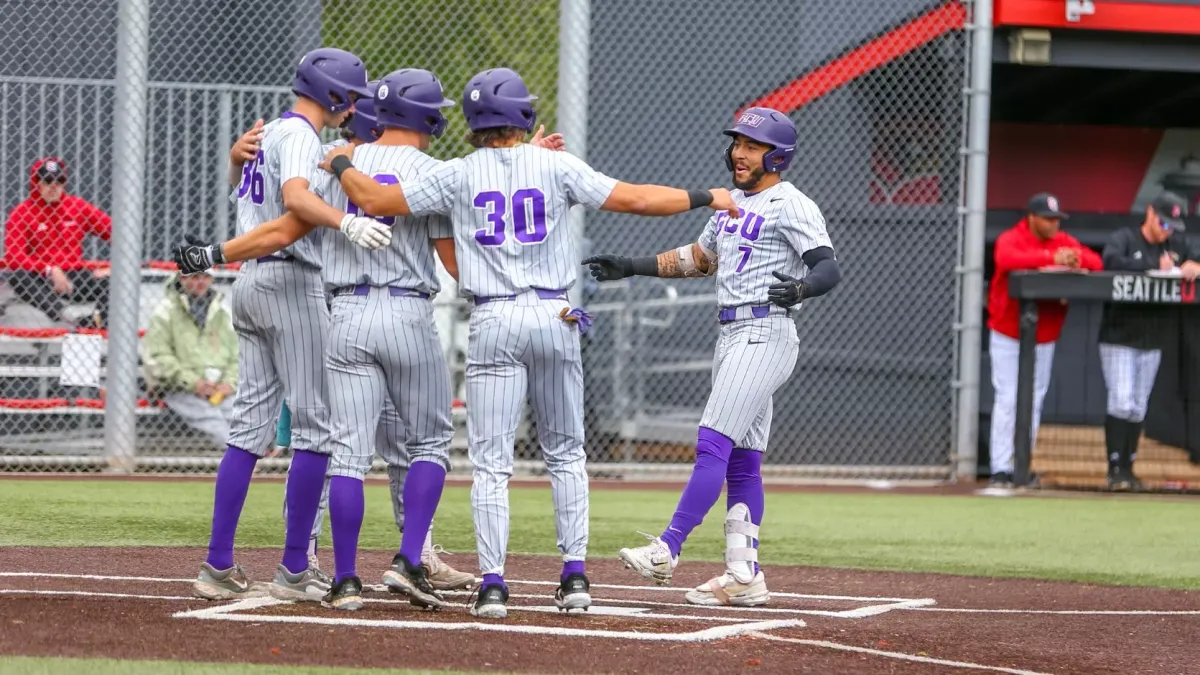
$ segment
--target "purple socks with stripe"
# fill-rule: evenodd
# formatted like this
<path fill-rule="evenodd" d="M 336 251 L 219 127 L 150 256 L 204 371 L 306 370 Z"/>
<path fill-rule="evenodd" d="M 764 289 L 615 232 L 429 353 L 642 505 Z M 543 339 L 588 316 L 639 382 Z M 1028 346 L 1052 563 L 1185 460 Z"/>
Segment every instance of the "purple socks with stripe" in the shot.
<path fill-rule="evenodd" d="M 227 446 L 226 452 L 219 466 L 215 484 L 214 504 L 208 556 L 206 562 L 216 570 L 224 570 L 233 567 L 233 550 L 235 534 L 258 457 L 252 453 L 234 446 Z"/>
<path fill-rule="evenodd" d="M 749 449 L 735 448 L 730 456 L 727 472 L 727 510 L 737 503 L 745 504 L 749 508 L 751 522 L 755 525 L 761 525 L 765 509 L 765 498 L 761 474 L 762 452 Z M 757 561 L 754 565 L 755 574 L 760 569 Z M 754 548 L 758 548 L 758 539 L 754 539 Z"/>
<path fill-rule="evenodd" d="M 333 476 L 330 480 L 329 507 L 335 563 L 336 583 L 350 576 L 356 576 L 356 555 L 359 536 L 365 509 L 363 480 L 344 476 Z"/>
<path fill-rule="evenodd" d="M 403 497 L 405 526 L 403 530 L 399 552 L 413 565 L 421 565 L 421 552 L 442 493 L 447 471 L 439 464 L 427 461 L 416 461 L 411 464 L 403 486 Z"/>
<path fill-rule="evenodd" d="M 699 427 L 695 466 L 691 476 L 682 494 L 675 513 L 670 524 L 660 537 L 667 544 L 673 556 L 678 556 L 685 540 L 718 500 L 725 482 L 727 470 L 734 443 L 731 439 L 708 427 Z"/>
<path fill-rule="evenodd" d="M 294 575 L 308 569 L 307 554 L 309 542 L 322 494 L 329 456 L 306 450 L 295 450 L 288 474 L 285 495 L 287 513 L 284 554 L 282 560 L 283 566 Z"/>

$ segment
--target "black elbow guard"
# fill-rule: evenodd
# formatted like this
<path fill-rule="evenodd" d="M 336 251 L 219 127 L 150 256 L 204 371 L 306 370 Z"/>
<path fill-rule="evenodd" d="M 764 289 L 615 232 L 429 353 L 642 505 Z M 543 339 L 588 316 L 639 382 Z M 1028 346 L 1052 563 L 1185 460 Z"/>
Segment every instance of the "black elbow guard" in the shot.
<path fill-rule="evenodd" d="M 832 249 L 828 247 L 821 247 L 805 252 L 802 258 L 809 271 L 804 278 L 804 283 L 806 288 L 805 297 L 814 297 L 822 295 L 833 289 L 841 280 L 840 267 Z"/>

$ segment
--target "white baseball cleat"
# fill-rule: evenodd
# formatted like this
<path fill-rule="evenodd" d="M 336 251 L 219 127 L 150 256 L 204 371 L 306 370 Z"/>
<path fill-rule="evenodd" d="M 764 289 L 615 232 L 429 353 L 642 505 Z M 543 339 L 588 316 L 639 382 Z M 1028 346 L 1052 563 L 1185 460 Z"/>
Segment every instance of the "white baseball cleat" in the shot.
<path fill-rule="evenodd" d="M 765 583 L 765 577 L 760 569 L 747 585 L 742 583 L 729 571 L 687 592 L 685 599 L 690 604 L 705 606 L 736 606 L 749 607 L 766 605 L 769 599 L 769 592 Z"/>
<path fill-rule="evenodd" d="M 639 532 L 651 542 L 641 547 L 621 549 L 618 554 L 627 569 L 632 569 L 644 577 L 652 580 L 659 585 L 670 585 L 673 573 L 678 564 L 678 557 L 672 555 L 668 545 L 659 537 Z"/>

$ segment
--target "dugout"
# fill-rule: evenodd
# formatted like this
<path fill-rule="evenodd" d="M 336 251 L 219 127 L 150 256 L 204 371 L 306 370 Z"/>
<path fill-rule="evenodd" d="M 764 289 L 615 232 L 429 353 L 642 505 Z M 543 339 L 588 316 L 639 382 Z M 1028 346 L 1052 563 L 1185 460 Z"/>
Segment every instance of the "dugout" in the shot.
<path fill-rule="evenodd" d="M 1099 252 L 1114 230 L 1139 224 L 1147 203 L 1164 188 L 1188 198 L 1193 214 L 1200 203 L 1200 49 L 1200 2 L 1118 2 L 1074 3 L 997 0 L 994 38 L 985 280 L 993 276 L 993 244 L 998 236 L 1022 217 L 1025 202 L 1032 193 L 1047 190 L 1056 194 L 1071 217 L 1063 229 Z M 1039 448 L 1069 447 L 1076 456 L 1085 456 L 1091 448 L 1103 469 L 1103 436 L 1094 432 L 1104 422 L 1106 393 L 1096 347 L 1101 307 L 1099 303 L 1073 303 L 1056 354 L 1051 387 L 1044 403 Z M 1145 437 L 1200 461 L 1200 394 L 1200 361 L 1187 355 L 1189 346 L 1200 355 L 1200 312 L 1186 311 L 1181 338 L 1164 356 L 1146 424 Z M 980 473 L 987 475 L 991 402 L 990 363 L 984 338 L 980 398 Z M 1188 220 L 1190 238 L 1200 237 L 1200 220 L 1193 215 Z M 1064 4 L 1085 10 L 1073 21 L 1068 19 Z M 1093 471 L 1080 467 L 1080 477 Z"/>

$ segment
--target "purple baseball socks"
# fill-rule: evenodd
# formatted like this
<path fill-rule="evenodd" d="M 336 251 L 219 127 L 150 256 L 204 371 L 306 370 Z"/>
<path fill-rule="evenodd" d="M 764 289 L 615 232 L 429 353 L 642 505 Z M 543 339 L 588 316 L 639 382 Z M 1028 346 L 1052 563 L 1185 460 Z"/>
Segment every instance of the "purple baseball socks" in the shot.
<path fill-rule="evenodd" d="M 727 511 L 732 509 L 735 504 L 745 504 L 749 510 L 751 523 L 760 527 L 765 509 L 765 498 L 761 474 L 762 452 L 749 449 L 735 448 L 730 456 L 727 472 Z M 752 572 L 757 573 L 760 567 L 755 561 Z M 758 538 L 753 538 L 753 548 L 758 549 Z"/>
<path fill-rule="evenodd" d="M 215 486 L 214 504 L 208 556 L 206 562 L 216 570 L 224 570 L 234 567 L 233 550 L 235 534 L 258 457 L 252 453 L 234 446 L 227 446 L 226 452 L 219 466 Z"/>
<path fill-rule="evenodd" d="M 678 557 L 685 540 L 718 500 L 726 479 L 734 443 L 731 439 L 708 427 L 699 427 L 695 465 L 691 476 L 682 494 L 674 516 L 661 538 L 668 546 L 673 557 Z"/>
<path fill-rule="evenodd" d="M 335 563 L 335 582 L 339 583 L 347 577 L 356 576 L 356 558 L 357 546 L 365 509 L 363 480 L 345 476 L 332 476 L 330 480 L 329 506 Z"/>
<path fill-rule="evenodd" d="M 421 554 L 436 510 L 440 501 L 446 476 L 446 470 L 439 464 L 427 461 L 416 461 L 411 464 L 403 485 L 404 525 L 399 552 L 413 565 L 421 565 Z"/>
<path fill-rule="evenodd" d="M 296 449 L 289 469 L 285 492 L 285 502 L 287 506 L 287 515 L 284 554 L 281 563 L 291 574 L 298 574 L 308 569 L 307 552 L 313 526 L 318 510 L 326 473 L 330 459 L 328 455 Z"/>
<path fill-rule="evenodd" d="M 560 581 L 564 581 L 572 574 L 585 574 L 585 561 L 567 561 L 564 564 L 560 578 Z"/>

